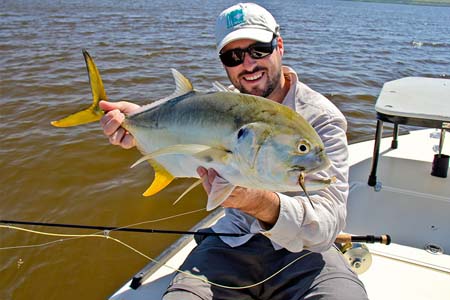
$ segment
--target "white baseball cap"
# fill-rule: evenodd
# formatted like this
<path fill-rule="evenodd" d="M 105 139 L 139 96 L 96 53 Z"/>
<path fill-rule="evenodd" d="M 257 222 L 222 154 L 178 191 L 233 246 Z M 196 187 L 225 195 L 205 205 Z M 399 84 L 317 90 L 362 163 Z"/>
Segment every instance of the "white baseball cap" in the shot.
<path fill-rule="evenodd" d="M 279 26 L 272 15 L 265 8 L 253 3 L 239 3 L 223 11 L 218 17 L 216 23 L 216 28 L 215 32 L 217 51 L 219 53 L 225 45 L 231 42 L 242 39 L 250 39 L 265 43 L 272 41 L 274 34 L 279 35 Z"/>

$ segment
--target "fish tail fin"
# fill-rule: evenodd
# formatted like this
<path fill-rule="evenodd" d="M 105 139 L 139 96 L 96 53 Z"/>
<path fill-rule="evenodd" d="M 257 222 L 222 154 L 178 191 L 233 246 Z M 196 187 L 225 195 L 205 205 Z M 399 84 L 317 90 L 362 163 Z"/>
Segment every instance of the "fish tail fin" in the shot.
<path fill-rule="evenodd" d="M 87 51 L 83 48 L 83 53 L 86 64 L 89 79 L 93 98 L 93 102 L 90 107 L 86 109 L 70 115 L 66 117 L 56 121 L 51 122 L 52 125 L 56 127 L 68 127 L 80 125 L 97 121 L 103 116 L 104 112 L 100 109 L 99 104 L 100 100 L 107 100 L 106 94 L 100 74 L 93 60 Z"/>
<path fill-rule="evenodd" d="M 148 160 L 148 161 L 154 170 L 155 173 L 155 177 L 152 183 L 148 189 L 143 193 L 143 196 L 151 196 L 159 192 L 169 185 L 173 180 L 175 177 L 160 164 L 154 160 Z"/>

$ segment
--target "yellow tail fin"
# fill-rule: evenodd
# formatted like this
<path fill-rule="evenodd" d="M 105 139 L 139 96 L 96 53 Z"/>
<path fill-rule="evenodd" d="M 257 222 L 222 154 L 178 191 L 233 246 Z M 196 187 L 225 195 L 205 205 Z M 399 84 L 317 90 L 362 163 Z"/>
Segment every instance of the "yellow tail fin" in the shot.
<path fill-rule="evenodd" d="M 99 107 L 99 100 L 107 100 L 106 92 L 105 92 L 101 77 L 97 68 L 93 60 L 87 51 L 83 49 L 83 53 L 85 60 L 87 69 L 92 93 L 93 99 L 92 105 L 88 108 L 79 112 L 70 115 L 60 120 L 51 122 L 52 125 L 56 127 L 66 127 L 75 126 L 92 122 L 97 121 L 102 117 L 104 113 Z"/>
<path fill-rule="evenodd" d="M 175 177 L 160 164 L 157 161 L 153 160 L 148 160 L 148 161 L 153 168 L 155 173 L 155 177 L 151 185 L 143 194 L 143 196 L 151 196 L 157 193 L 162 190 L 168 185 L 172 182 Z"/>

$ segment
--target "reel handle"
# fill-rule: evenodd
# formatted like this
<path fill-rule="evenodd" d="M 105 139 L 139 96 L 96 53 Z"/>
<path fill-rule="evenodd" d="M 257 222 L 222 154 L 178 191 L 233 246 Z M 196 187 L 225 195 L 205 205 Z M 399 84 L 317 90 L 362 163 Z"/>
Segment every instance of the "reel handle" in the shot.
<path fill-rule="evenodd" d="M 380 243 L 385 245 L 389 245 L 391 242 L 391 237 L 388 235 L 382 235 L 378 236 L 370 235 L 360 236 L 343 233 L 338 235 L 335 241 L 337 243 L 342 243 L 342 244 L 355 242 L 364 243 Z"/>

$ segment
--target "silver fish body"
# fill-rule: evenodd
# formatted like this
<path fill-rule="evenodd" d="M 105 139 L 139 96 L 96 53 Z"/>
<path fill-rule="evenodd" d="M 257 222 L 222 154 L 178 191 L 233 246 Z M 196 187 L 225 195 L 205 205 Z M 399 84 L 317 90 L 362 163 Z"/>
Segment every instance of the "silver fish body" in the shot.
<path fill-rule="evenodd" d="M 300 191 L 299 178 L 301 173 L 315 172 L 329 166 L 329 161 L 325 153 L 323 144 L 314 129 L 299 115 L 287 107 L 270 100 L 255 96 L 230 92 L 199 93 L 189 89 L 178 88 L 179 94 L 160 102 L 143 108 L 138 112 L 128 116 L 122 125 L 135 137 L 138 149 L 143 153 L 145 158 L 152 158 L 165 168 L 173 177 L 198 177 L 196 170 L 198 166 L 213 168 L 227 181 L 232 185 L 283 192 L 290 191 Z M 174 70 L 176 82 L 188 80 Z M 175 148 L 156 156 L 151 154 L 163 149 L 173 147 Z"/>

